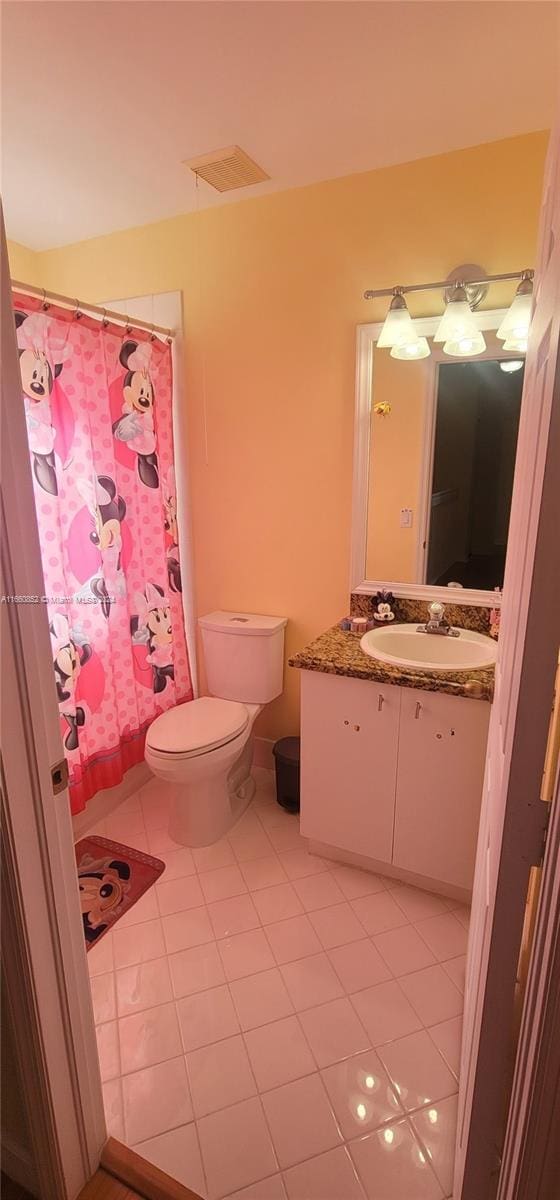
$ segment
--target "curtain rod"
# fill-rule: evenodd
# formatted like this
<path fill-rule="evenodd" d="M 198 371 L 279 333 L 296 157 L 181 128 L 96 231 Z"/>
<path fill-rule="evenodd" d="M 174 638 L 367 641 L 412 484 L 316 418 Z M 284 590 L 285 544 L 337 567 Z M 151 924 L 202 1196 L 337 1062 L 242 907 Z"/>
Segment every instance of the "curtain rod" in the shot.
<path fill-rule="evenodd" d="M 131 319 L 128 315 L 96 305 L 83 302 L 48 290 L 12 280 L 11 285 L 13 291 L 42 298 L 44 304 L 48 301 L 53 301 L 63 307 L 75 309 L 76 313 L 83 311 L 88 314 L 92 314 L 102 322 L 106 320 L 125 325 L 125 329 L 141 329 L 146 330 L 153 334 L 159 334 L 170 340 L 174 338 L 175 332 L 170 329 L 138 319 Z"/>
<path fill-rule="evenodd" d="M 364 291 L 363 299 L 370 299 L 393 296 L 397 290 L 401 294 L 420 291 L 443 290 L 452 288 L 461 280 L 449 278 L 441 281 L 410 285 L 403 287 Z M 483 275 L 480 279 L 467 279 L 463 281 L 470 287 L 515 279 L 532 278 L 535 273 L 531 270 L 526 269 L 507 273 Z"/>

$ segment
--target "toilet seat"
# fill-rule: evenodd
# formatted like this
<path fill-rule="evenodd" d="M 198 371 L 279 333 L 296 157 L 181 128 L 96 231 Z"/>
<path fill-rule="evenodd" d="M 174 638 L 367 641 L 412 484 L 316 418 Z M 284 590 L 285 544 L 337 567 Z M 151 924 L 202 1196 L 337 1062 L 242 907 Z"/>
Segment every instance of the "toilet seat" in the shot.
<path fill-rule="evenodd" d="M 201 698 L 175 706 L 159 716 L 150 726 L 146 739 L 146 746 L 158 755 L 168 755 L 174 759 L 189 758 L 207 753 L 232 741 L 246 729 L 249 722 L 249 712 L 245 705 L 237 702 L 211 697 Z"/>

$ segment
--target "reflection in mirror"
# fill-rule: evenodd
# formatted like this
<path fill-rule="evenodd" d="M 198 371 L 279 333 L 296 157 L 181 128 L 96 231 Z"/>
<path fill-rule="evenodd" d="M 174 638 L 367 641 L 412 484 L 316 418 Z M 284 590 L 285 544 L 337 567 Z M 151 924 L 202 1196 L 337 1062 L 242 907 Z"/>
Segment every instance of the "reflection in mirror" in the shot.
<path fill-rule="evenodd" d="M 430 338 L 432 357 L 415 362 L 401 362 L 384 351 L 374 350 L 367 535 L 367 579 L 491 590 L 503 586 L 503 580 L 524 369 L 524 361 L 504 357 L 503 346 L 492 333 L 485 334 L 488 348 L 484 359 L 454 360 L 437 352 Z"/>

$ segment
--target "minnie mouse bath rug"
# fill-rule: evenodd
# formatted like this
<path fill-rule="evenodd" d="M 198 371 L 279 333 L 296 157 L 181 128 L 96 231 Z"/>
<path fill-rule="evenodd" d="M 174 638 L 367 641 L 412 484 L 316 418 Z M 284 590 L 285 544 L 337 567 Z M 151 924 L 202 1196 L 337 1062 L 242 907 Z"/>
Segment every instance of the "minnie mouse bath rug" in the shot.
<path fill-rule="evenodd" d="M 102 837 L 89 837 L 80 840 L 75 846 L 78 880 L 86 950 L 91 949 L 100 939 L 141 897 L 156 881 L 165 869 L 165 864 L 160 860 L 129 847 Z"/>

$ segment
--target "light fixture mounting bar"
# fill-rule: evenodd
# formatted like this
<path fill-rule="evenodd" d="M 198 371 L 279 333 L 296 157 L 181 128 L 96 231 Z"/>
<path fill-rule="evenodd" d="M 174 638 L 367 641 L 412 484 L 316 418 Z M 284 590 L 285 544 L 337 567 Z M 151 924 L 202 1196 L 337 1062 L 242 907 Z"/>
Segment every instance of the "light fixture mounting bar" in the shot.
<path fill-rule="evenodd" d="M 367 300 L 395 295 L 396 293 L 403 294 L 414 292 L 444 290 L 450 287 L 450 279 L 439 281 L 374 290 L 365 290 L 363 298 Z M 472 286 L 525 278 L 532 279 L 535 273 L 531 268 L 510 272 L 495 274 L 489 274 L 474 280 L 470 279 L 466 281 Z"/>

